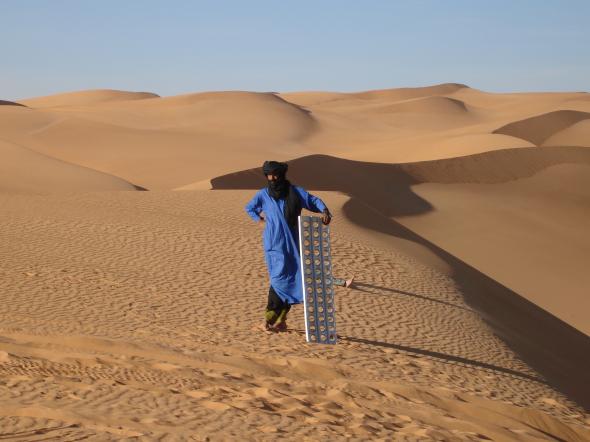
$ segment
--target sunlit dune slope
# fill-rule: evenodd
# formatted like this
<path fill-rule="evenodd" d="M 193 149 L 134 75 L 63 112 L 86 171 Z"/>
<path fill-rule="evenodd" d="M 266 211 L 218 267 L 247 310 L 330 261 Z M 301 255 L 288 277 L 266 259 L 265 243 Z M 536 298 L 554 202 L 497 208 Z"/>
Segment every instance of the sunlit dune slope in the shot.
<path fill-rule="evenodd" d="M 440 114 L 453 115 L 466 113 L 467 109 L 464 102 L 452 98 L 436 96 L 431 97 L 410 99 L 373 108 L 371 110 L 375 112 L 392 113 L 400 113 L 404 112 L 426 114 Z"/>
<path fill-rule="evenodd" d="M 290 333 L 268 334 L 256 329 L 264 310 L 268 285 L 258 226 L 246 217 L 243 207 L 253 190 L 207 192 L 102 192 L 37 196 L 0 194 L 4 222 L 0 223 L 1 324 L 0 333 L 0 425 L 3 436 L 23 439 L 182 440 L 194 435 L 214 435 L 222 439 L 340 440 L 344 439 L 537 440 L 547 438 L 584 442 L 590 432 L 583 409 L 543 376 L 548 369 L 528 362 L 530 356 L 513 347 L 514 325 L 502 339 L 485 321 L 522 316 L 519 302 L 499 314 L 503 300 L 495 290 L 466 292 L 453 279 L 389 247 L 373 227 L 390 225 L 388 219 L 363 207 L 348 207 L 347 197 L 337 192 L 318 192 L 334 212 L 331 236 L 334 271 L 341 275 L 357 274 L 355 288 L 336 288 L 338 344 L 334 346 L 306 344 L 303 332 L 303 308 L 295 305 L 289 314 Z M 551 340 L 542 340 L 544 333 L 564 333 L 541 315 L 527 334 L 538 345 L 532 348 L 544 358 Z M 472 298 L 496 303 L 485 317 Z M 350 209 L 365 214 L 371 226 L 349 218 Z M 576 356 L 582 363 L 589 352 L 577 351 Z M 560 371 L 568 372 L 570 360 L 563 360 Z"/>
<path fill-rule="evenodd" d="M 543 141 L 543 146 L 583 146 L 590 147 L 590 119 L 584 119 L 560 131 L 555 133 Z"/>
<path fill-rule="evenodd" d="M 138 100 L 149 98 L 158 97 L 157 94 L 146 92 L 132 92 L 115 90 L 101 89 L 99 90 L 91 90 L 62 93 L 41 97 L 32 98 L 21 100 L 18 103 L 34 108 L 60 107 L 65 106 L 71 106 L 90 105 L 100 103 L 117 101 Z"/>
<path fill-rule="evenodd" d="M 0 141 L 0 192 L 45 194 L 59 192 L 78 192 L 128 190 L 138 190 L 135 186 L 117 177 L 108 175 L 97 171 L 61 161 L 30 150 L 24 147 L 9 143 Z"/>
<path fill-rule="evenodd" d="M 37 131 L 45 128 L 49 125 L 60 120 L 59 116 L 51 112 L 40 110 L 31 109 L 24 106 L 0 106 L 0 139 L 19 141 L 20 144 L 29 144 L 25 140 L 28 136 Z"/>
<path fill-rule="evenodd" d="M 81 116 L 118 125 L 140 129 L 159 130 L 180 130 L 198 135 L 213 133 L 220 136 L 256 138 L 260 140 L 279 141 L 283 138 L 294 140 L 305 137 L 308 131 L 313 129 L 313 119 L 308 112 L 274 94 L 245 92 L 213 92 L 189 94 L 127 103 L 118 103 L 113 106 L 104 106 L 85 109 Z"/>
<path fill-rule="evenodd" d="M 422 155 L 429 151 L 431 160 L 465 156 L 497 150 L 501 150 L 514 148 L 533 147 L 533 144 L 522 139 L 510 136 L 498 134 L 480 133 L 473 133 L 454 137 L 450 137 L 439 140 L 431 139 L 434 137 L 429 137 L 419 142 L 423 145 L 429 143 L 429 147 L 427 146 L 422 147 Z"/>

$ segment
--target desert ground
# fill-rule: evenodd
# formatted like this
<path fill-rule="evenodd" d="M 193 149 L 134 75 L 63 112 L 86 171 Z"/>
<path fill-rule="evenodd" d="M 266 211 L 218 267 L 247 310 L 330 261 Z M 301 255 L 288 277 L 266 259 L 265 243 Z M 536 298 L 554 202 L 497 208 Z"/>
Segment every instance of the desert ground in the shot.
<path fill-rule="evenodd" d="M 95 90 L 0 102 L 0 404 L 0 440 L 401 440 L 590 441 L 590 234 L 590 94 L 583 92 L 527 93 L 490 93 L 459 84 L 355 92 L 209 92 L 163 97 L 147 92 Z M 259 166 L 270 159 L 289 162 L 289 178 L 324 200 L 334 215 L 331 226 L 333 271 L 340 277 L 355 276 L 355 285 L 336 292 L 338 345 L 306 344 L 302 306 L 293 307 L 287 333 L 268 333 L 259 329 L 269 288 L 261 241 L 262 229 L 245 214 L 244 205 L 265 182 Z"/>

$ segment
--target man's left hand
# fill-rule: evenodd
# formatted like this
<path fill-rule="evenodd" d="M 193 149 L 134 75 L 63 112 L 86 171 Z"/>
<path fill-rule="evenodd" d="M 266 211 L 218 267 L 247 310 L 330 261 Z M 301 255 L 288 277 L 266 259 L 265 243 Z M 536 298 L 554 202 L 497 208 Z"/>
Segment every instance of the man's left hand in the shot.
<path fill-rule="evenodd" d="M 324 225 L 326 225 L 330 224 L 332 216 L 328 210 L 326 210 L 323 212 L 322 221 Z"/>

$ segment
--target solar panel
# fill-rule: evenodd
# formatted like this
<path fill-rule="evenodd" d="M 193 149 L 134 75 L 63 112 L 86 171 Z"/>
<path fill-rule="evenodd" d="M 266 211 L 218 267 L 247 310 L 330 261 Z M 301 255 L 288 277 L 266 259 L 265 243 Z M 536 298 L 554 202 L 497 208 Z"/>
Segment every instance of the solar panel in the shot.
<path fill-rule="evenodd" d="M 329 226 L 323 224 L 320 217 L 306 216 L 299 216 L 299 233 L 301 272 L 303 283 L 306 338 L 307 342 L 326 344 L 336 344 L 337 340 L 336 329 L 334 293 L 330 247 L 330 231 Z"/>

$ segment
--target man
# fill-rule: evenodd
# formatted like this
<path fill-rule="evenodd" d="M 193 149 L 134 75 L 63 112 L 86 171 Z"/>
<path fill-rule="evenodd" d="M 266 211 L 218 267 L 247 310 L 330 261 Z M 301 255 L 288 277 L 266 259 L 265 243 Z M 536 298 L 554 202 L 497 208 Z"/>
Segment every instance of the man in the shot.
<path fill-rule="evenodd" d="M 259 191 L 246 206 L 246 210 L 252 219 L 265 225 L 263 236 L 263 243 L 266 262 L 270 278 L 270 285 L 264 325 L 266 330 L 275 331 L 286 331 L 287 314 L 293 304 L 301 303 L 303 294 L 299 257 L 298 218 L 303 208 L 318 213 L 323 213 L 322 222 L 326 225 L 330 223 L 332 216 L 322 200 L 308 193 L 301 186 L 292 185 L 286 178 L 287 164 L 274 161 L 265 161 L 262 170 L 268 181 L 267 186 Z M 265 216 L 260 216 L 263 211 Z"/>

